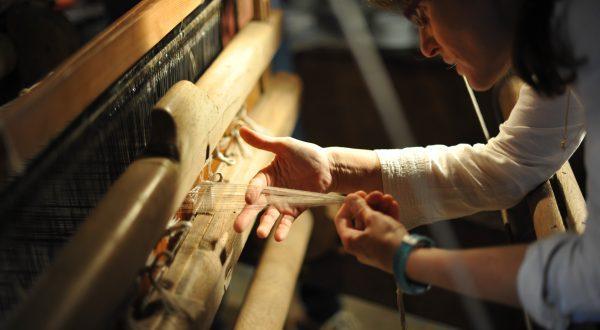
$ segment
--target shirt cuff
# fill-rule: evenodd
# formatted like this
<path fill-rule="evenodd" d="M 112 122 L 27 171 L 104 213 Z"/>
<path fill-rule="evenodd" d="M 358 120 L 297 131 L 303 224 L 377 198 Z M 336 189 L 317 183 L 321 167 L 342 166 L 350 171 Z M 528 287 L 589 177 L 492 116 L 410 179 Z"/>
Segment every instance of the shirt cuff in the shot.
<path fill-rule="evenodd" d="M 554 329 L 566 329 L 569 324 L 569 317 L 561 313 L 560 308 L 549 301 L 547 287 L 550 268 L 550 264 L 553 258 L 569 237 L 566 235 L 555 235 L 546 239 L 534 243 L 529 246 L 527 250 L 522 264 L 518 272 L 517 281 L 517 285 L 518 295 L 521 303 L 526 312 L 540 325 L 545 328 Z"/>
<path fill-rule="evenodd" d="M 410 148 L 387 150 L 375 150 L 379 158 L 381 166 L 383 188 L 384 192 L 392 195 L 398 202 L 402 222 L 408 230 L 413 228 L 430 222 L 427 218 L 423 204 L 427 197 L 427 175 L 429 171 L 429 159 L 424 149 L 419 147 Z"/>

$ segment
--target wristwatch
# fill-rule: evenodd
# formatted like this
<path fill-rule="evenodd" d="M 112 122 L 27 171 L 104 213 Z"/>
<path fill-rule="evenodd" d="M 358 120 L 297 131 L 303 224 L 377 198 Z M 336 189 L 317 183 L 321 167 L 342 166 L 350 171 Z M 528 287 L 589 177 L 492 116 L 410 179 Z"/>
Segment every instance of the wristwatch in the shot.
<path fill-rule="evenodd" d="M 413 234 L 403 236 L 402 242 L 396 251 L 393 261 L 393 269 L 396 282 L 398 286 L 404 293 L 414 295 L 423 293 L 430 289 L 430 285 L 416 282 L 411 280 L 406 277 L 406 265 L 408 257 L 413 250 L 417 248 L 425 248 L 434 246 L 434 242 L 429 238 L 424 236 Z"/>

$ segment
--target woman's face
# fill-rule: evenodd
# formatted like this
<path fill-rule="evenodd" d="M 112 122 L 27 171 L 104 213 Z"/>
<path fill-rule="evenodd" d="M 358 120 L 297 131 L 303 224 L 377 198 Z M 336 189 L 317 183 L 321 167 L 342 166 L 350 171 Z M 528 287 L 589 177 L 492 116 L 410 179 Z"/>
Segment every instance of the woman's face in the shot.
<path fill-rule="evenodd" d="M 511 51 L 514 27 L 509 13 L 499 4 L 502 0 L 423 0 L 421 4 L 424 15 L 427 19 L 427 23 L 419 28 L 421 52 L 428 57 L 441 56 L 446 63 L 454 66 L 458 74 L 466 76 L 471 86 L 477 90 L 487 90 L 507 72 L 511 64 Z"/>

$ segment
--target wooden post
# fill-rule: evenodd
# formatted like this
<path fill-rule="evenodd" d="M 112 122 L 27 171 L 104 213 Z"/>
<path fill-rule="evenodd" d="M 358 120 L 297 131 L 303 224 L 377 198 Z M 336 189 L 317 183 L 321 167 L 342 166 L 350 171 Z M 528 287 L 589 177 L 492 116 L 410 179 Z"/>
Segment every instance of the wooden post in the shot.
<path fill-rule="evenodd" d="M 564 232 L 565 228 L 552 188 L 549 182 L 547 181 L 535 189 L 526 197 L 532 216 L 534 228 L 538 239 L 544 238 L 556 233 Z"/>
<path fill-rule="evenodd" d="M 556 174 L 557 187 L 564 199 L 564 202 L 567 213 L 567 221 L 568 229 L 580 234 L 584 233 L 587 216 L 586 202 L 577 182 L 569 162 L 566 162 L 559 170 Z"/>
<path fill-rule="evenodd" d="M 277 242 L 271 236 L 266 245 L 245 298 L 242 308 L 236 322 L 235 329 L 240 330 L 261 328 L 266 329 L 283 329 L 295 288 L 298 275 L 302 265 L 313 225 L 313 218 L 309 211 L 306 211 L 295 220 L 293 229 L 287 239 L 282 242 Z"/>
<path fill-rule="evenodd" d="M 565 223 L 573 231 L 580 234 L 584 231 L 587 212 L 584 198 L 578 185 L 568 160 L 556 174 L 557 188 L 560 190 L 558 196 L 554 192 L 549 180 L 545 182 L 529 194 L 526 198 L 530 209 L 537 238 L 543 238 L 555 233 L 565 232 Z M 511 77 L 506 79 L 498 94 L 499 96 L 499 107 L 505 119 L 507 119 L 512 109 L 516 103 L 520 89 L 523 83 L 515 77 Z M 558 206 L 559 202 L 564 203 L 567 214 L 567 218 L 564 222 Z"/>
<path fill-rule="evenodd" d="M 229 282 L 233 269 L 250 233 L 252 225 L 242 234 L 236 234 L 232 227 L 237 214 L 228 213 L 211 215 L 200 214 L 193 220 L 194 224 L 170 266 L 166 271 L 162 278 L 174 285 L 167 291 L 181 301 L 185 301 L 190 319 L 182 315 L 163 313 L 154 316 L 152 320 L 144 322 L 145 328 L 156 329 L 179 329 L 189 327 L 204 329 L 209 328 Z M 272 135 L 290 135 L 296 121 L 301 88 L 300 80 L 296 76 L 285 73 L 279 73 L 274 76 L 274 86 L 259 102 L 249 116 Z M 244 158 L 238 153 L 236 157 L 236 164 L 232 166 L 221 164 L 217 169 L 223 176 L 224 180 L 232 182 L 248 182 L 254 174 L 273 159 L 273 154 L 248 147 L 254 152 L 250 157 Z"/>
<path fill-rule="evenodd" d="M 254 18 L 257 20 L 264 20 L 269 16 L 271 8 L 270 0 L 254 0 Z"/>

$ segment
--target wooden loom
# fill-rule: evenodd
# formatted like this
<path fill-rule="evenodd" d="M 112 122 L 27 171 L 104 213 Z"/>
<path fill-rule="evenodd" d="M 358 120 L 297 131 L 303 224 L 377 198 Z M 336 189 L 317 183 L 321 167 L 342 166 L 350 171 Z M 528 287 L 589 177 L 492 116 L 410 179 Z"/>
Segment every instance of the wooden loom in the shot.
<path fill-rule="evenodd" d="M 585 229 L 585 221 L 587 216 L 586 203 L 569 162 L 567 161 L 555 174 L 551 179 L 543 183 L 527 195 L 524 201 L 530 212 L 524 212 L 517 207 L 513 211 L 503 214 L 504 221 L 517 222 L 530 218 L 534 228 L 536 239 L 543 239 L 553 234 L 565 232 L 567 230 L 581 235 Z M 507 119 L 518 98 L 519 92 L 523 82 L 515 77 L 508 77 L 498 86 L 498 108 L 501 112 L 498 117 Z M 518 237 L 522 235 L 517 228 L 514 234 Z"/>
<path fill-rule="evenodd" d="M 253 3 L 236 1 L 236 9 L 243 13 L 255 13 L 253 22 L 239 14 L 235 23 L 241 30 L 233 37 L 222 36 L 228 44 L 197 81 L 182 81 L 173 85 L 150 112 L 151 130 L 145 156 L 132 162 L 105 195 L 30 291 L 27 297 L 9 317 L 8 327 L 18 329 L 101 328 L 113 325 L 126 314 L 142 314 L 128 318 L 128 322 L 150 328 L 209 328 L 249 232 L 237 235 L 233 230 L 234 214 L 202 214 L 181 220 L 190 229 L 172 236 L 166 228 L 184 201 L 191 188 L 209 172 L 219 172 L 226 181 L 247 182 L 255 172 L 268 163 L 272 156 L 256 149 L 244 156 L 238 149 L 240 141 L 224 143 L 223 139 L 234 141 L 236 126 L 245 113 L 273 136 L 290 134 L 296 120 L 301 84 L 296 76 L 284 73 L 270 74 L 269 64 L 279 44 L 282 15 L 280 11 L 270 11 L 268 1 L 258 0 Z M 62 65 L 29 94 L 17 100 L 1 113 L 4 178 L 27 173 L 27 160 L 36 158 L 87 106 L 204 2 L 198 1 L 155 0 L 142 2 Z M 267 249 L 276 255 L 283 249 L 295 256 L 279 266 L 286 293 L 269 302 L 278 304 L 281 313 L 286 313 L 307 242 L 312 220 L 306 213 L 303 221 L 308 229 L 294 231 L 287 246 Z M 185 305 L 179 313 L 139 311 L 164 297 L 165 293 Z M 171 283 L 168 287 L 144 287 L 147 282 Z M 132 290 L 140 282 L 138 298 L 132 302 Z M 212 159 L 216 151 L 226 154 L 226 160 Z M 273 326 L 280 327 L 286 315 L 274 321 Z M 240 327 L 248 326 L 248 316 L 243 316 Z M 150 257 L 155 259 L 151 266 L 146 263 Z M 223 2 L 223 10 L 227 11 L 228 2 Z M 250 303 L 260 303 L 256 297 Z M 81 82 L 89 84 L 82 89 Z"/>

